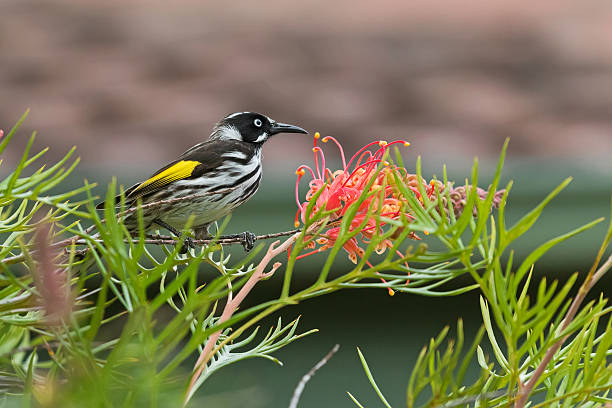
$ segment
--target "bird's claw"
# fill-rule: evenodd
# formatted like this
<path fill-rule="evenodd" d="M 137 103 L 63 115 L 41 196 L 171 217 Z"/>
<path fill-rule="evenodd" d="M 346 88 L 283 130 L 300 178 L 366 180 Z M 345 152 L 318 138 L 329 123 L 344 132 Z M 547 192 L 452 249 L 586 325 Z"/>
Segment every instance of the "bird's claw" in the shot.
<path fill-rule="evenodd" d="M 256 235 L 251 232 L 247 231 L 246 231 L 241 234 L 240 235 L 240 243 L 242 244 L 245 251 L 248 252 L 252 250 L 255 244 L 256 239 Z"/>
<path fill-rule="evenodd" d="M 179 250 L 180 255 L 181 254 L 186 254 L 189 250 L 190 249 L 195 249 L 196 247 L 194 240 L 190 237 L 186 237 L 183 242 Z"/>

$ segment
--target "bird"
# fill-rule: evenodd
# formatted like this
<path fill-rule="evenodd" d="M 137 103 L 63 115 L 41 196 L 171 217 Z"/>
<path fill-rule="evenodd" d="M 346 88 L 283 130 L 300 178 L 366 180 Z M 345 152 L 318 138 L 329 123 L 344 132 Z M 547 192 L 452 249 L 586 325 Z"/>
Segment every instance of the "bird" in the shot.
<path fill-rule="evenodd" d="M 145 231 L 157 226 L 165 228 L 179 238 L 190 219 L 195 240 L 210 239 L 209 226 L 249 200 L 257 191 L 262 179 L 262 147 L 271 136 L 282 133 L 293 133 L 308 134 L 306 130 L 298 126 L 278 122 L 265 115 L 254 112 L 237 112 L 226 116 L 215 125 L 208 139 L 190 148 L 176 159 L 158 170 L 145 180 L 130 187 L 124 193 L 126 208 L 136 208 L 139 202 L 142 208 L 143 226 Z M 222 237 L 238 239 L 247 252 L 253 248 L 256 237 L 253 233 L 246 231 L 241 233 Z M 123 223 L 131 234 L 138 233 L 138 220 L 135 210 L 124 217 Z M 181 252 L 186 252 L 185 246 L 195 248 L 192 237 L 186 237 Z M 103 210 L 105 203 L 100 202 L 96 208 Z M 115 203 L 120 203 L 121 196 L 116 196 Z"/>

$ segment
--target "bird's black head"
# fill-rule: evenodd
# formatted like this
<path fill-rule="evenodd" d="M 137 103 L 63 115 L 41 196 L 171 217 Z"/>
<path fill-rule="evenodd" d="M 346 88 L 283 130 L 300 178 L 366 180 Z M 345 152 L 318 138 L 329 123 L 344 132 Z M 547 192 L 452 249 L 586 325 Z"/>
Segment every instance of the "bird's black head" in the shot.
<path fill-rule="evenodd" d="M 246 142 L 259 144 L 263 143 L 271 136 L 278 133 L 300 133 L 307 134 L 307 131 L 297 126 L 277 122 L 262 114 L 251 112 L 239 112 L 227 116 L 216 125 L 211 135 L 211 139 L 223 139 L 238 140 Z"/>

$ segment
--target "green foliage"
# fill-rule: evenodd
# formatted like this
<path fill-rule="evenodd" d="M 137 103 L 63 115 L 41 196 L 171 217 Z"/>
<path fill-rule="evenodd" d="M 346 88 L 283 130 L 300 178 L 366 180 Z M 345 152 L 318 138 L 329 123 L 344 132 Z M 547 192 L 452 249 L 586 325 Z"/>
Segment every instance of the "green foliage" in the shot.
<path fill-rule="evenodd" d="M 551 199 L 569 183 L 569 178 L 547 196 L 539 205 L 510 228 L 506 230 L 504 216 L 505 200 L 501 203 L 499 217 L 490 216 L 487 201 L 477 203 L 478 211 L 474 218 L 467 210 L 459 218 L 453 228 L 469 225 L 473 234 L 470 243 L 482 258 L 475 263 L 473 253 L 458 252 L 457 257 L 476 282 L 476 286 L 482 294 L 480 303 L 483 319 L 483 327 L 462 359 L 460 355 L 464 340 L 462 322 L 458 324 L 456 342 L 450 339 L 443 350 L 442 343 L 448 332 L 447 327 L 423 349 L 411 374 L 406 395 L 406 407 L 417 407 L 489 406 L 493 407 L 522 406 L 519 398 L 530 382 L 535 386 L 526 397 L 544 401 L 534 406 L 566 407 L 575 406 L 593 407 L 612 402 L 612 365 L 609 359 L 612 354 L 611 308 L 603 295 L 583 306 L 574 317 L 569 311 L 581 305 L 576 299 L 582 299 L 594 283 L 592 279 L 612 235 L 611 225 L 593 266 L 572 302 L 571 293 L 578 278 L 576 273 L 562 285 L 557 281 L 549 283 L 545 277 L 533 288 L 531 271 L 536 261 L 555 245 L 588 229 L 602 221 L 598 219 L 543 244 L 532 251 L 518 267 L 514 266 L 512 251 L 505 266 L 502 261 L 506 248 L 533 225 Z M 475 357 L 481 369 L 480 376 L 470 383 L 464 382 L 465 370 Z M 493 361 L 489 361 L 480 344 L 484 332 L 487 336 L 489 345 L 493 352 Z M 450 248 L 462 250 L 466 248 L 458 238 L 455 242 L 447 234 L 444 238 Z M 377 394 L 382 397 L 360 352 L 366 374 Z M 598 269 L 598 277 L 602 276 L 612 265 L 612 257 Z M 357 406 L 362 406 L 353 395 L 349 395 Z M 456 230 L 454 237 L 460 237 L 464 232 Z M 532 299 L 529 293 L 534 291 L 537 295 Z M 497 184 L 499 169 L 493 184 Z M 545 361 L 548 352 L 551 358 Z M 488 226 L 481 220 L 488 220 Z"/>
<path fill-rule="evenodd" d="M 541 280 L 534 300 L 530 300 L 531 266 L 554 245 L 593 226 L 598 220 L 539 246 L 517 267 L 513 267 L 512 242 L 532 227 L 546 205 L 569 181 L 559 186 L 540 205 L 508 229 L 503 219 L 509 183 L 498 216 L 492 213 L 492 203 L 500 180 L 505 147 L 491 187 L 483 200 L 477 196 L 478 165 L 475 161 L 464 211 L 455 217 L 448 188 L 430 198 L 421 190 L 419 197 L 400 179 L 394 182 L 407 201 L 400 220 L 385 218 L 380 209 L 368 208 L 368 217 L 387 224 L 385 232 L 364 243 L 364 254 L 350 270 L 340 271 L 335 266 L 344 246 L 361 231 L 350 226 L 360 206 L 377 192 L 368 186 L 341 220 L 331 220 L 329 211 L 312 212 L 317 195 L 311 200 L 302 232 L 280 245 L 293 246 L 283 270 L 283 284 L 278 296 L 251 307 L 239 307 L 253 286 L 271 275 L 267 255 L 261 256 L 264 244 L 233 264 L 221 245 L 214 242 L 183 254 L 167 241 L 140 235 L 132 238 L 122 223 L 123 201 L 115 204 L 116 182 L 108 187 L 104 211 L 95 211 L 91 183 L 69 192 L 54 193 L 79 160 L 71 161 L 72 149 L 57 165 L 33 167 L 46 150 L 31 156 L 32 136 L 17 167 L 0 184 L 0 389 L 26 404 L 34 399 L 39 406 L 81 406 L 84 400 L 91 406 L 178 406 L 189 401 L 218 369 L 256 356 L 279 363 L 272 353 L 317 330 L 298 333 L 298 318 L 285 326 L 280 321 L 262 337 L 256 324 L 286 306 L 346 288 L 376 287 L 428 296 L 449 296 L 479 289 L 484 326 L 465 353 L 462 323 L 457 324 L 457 341 L 446 340 L 447 329 L 424 348 L 408 382 L 407 406 L 506 406 L 514 400 L 521 385 L 530 380 L 549 347 L 566 338 L 535 385 L 534 392 L 563 406 L 579 400 L 590 407 L 607 400 L 610 377 L 610 310 L 603 297 L 581 308 L 569 325 L 563 324 L 576 276 L 561 286 Z M 340 232 L 319 274 L 304 288 L 297 290 L 292 286 L 300 257 L 332 222 L 339 222 Z M 465 385 L 465 373 L 474 355 L 481 367 L 481 376 Z M 384 406 L 389 406 L 368 367 L 361 350 L 359 356 L 369 379 Z M 485 333 L 495 360 L 489 361 L 480 345 Z M 0 141 L 1 154 L 25 117 Z M 383 256 L 375 251 L 389 240 L 393 244 Z M 457 277 L 470 276 L 473 282 L 457 287 Z M 45 225 L 53 226 L 45 240 L 40 238 Z M 203 269 L 215 271 L 215 277 L 203 277 Z M 424 238 L 419 245 L 412 239 L 417 233 Z M 197 366 L 192 369 L 194 356 L 200 356 Z M 218 228 L 217 240 L 226 224 Z M 419 158 L 416 174 L 421 175 Z"/>

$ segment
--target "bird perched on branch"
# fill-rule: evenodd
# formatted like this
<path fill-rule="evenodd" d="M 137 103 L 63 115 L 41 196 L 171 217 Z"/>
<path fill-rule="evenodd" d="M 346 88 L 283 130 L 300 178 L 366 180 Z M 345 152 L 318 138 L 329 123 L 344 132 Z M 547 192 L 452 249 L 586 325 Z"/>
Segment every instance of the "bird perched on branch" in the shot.
<path fill-rule="evenodd" d="M 262 176 L 262 146 L 271 136 L 281 133 L 309 133 L 300 127 L 277 122 L 262 114 L 251 112 L 239 112 L 227 116 L 215 125 L 209 139 L 190 148 L 177 159 L 156 172 L 146 180 L 131 187 L 125 191 L 126 207 L 135 207 L 140 199 L 145 231 L 156 225 L 166 228 L 178 237 L 192 216 L 192 228 L 196 239 L 210 239 L 209 224 L 227 215 L 254 195 L 260 184 Z M 254 245 L 255 235 L 249 232 L 224 237 L 238 238 L 248 252 Z M 137 214 L 133 212 L 124 219 L 124 224 L 132 234 L 138 230 Z M 184 242 L 187 246 L 194 247 L 192 238 L 186 238 Z M 99 203 L 97 209 L 103 208 L 105 203 Z"/>

